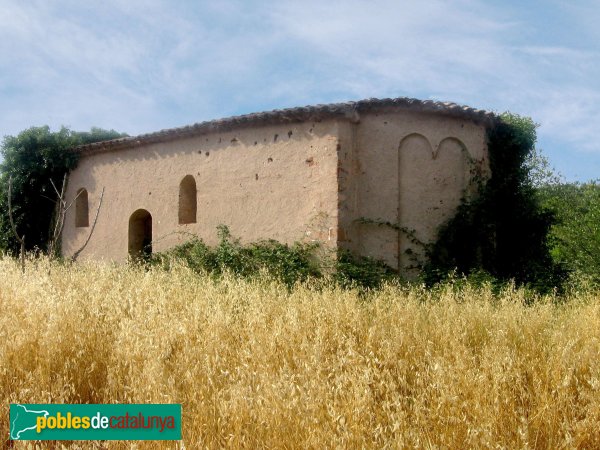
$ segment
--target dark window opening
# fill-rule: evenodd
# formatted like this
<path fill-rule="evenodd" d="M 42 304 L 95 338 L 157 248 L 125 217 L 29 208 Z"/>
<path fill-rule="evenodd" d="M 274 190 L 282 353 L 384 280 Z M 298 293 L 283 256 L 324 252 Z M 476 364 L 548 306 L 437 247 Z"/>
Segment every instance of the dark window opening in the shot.
<path fill-rule="evenodd" d="M 77 191 L 77 195 L 75 203 L 75 222 L 76 227 L 89 227 L 89 216 L 88 193 L 85 188 L 82 188 Z"/>
<path fill-rule="evenodd" d="M 182 180 L 179 187 L 179 215 L 178 213 L 179 224 L 183 224 L 196 223 L 197 207 L 196 183 L 194 177 L 191 175 L 186 175 Z"/>

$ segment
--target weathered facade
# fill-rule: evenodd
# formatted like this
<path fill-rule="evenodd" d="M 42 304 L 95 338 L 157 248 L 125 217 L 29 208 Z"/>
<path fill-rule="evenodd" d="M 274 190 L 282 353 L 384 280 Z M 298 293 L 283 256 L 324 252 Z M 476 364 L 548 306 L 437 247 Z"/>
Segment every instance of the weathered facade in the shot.
<path fill-rule="evenodd" d="M 80 147 L 81 161 L 69 178 L 67 199 L 77 198 L 75 207 L 68 210 L 62 239 L 63 255 L 71 255 L 83 245 L 94 226 L 91 237 L 80 258 L 122 261 L 145 248 L 157 251 L 166 249 L 197 235 L 208 243 L 216 243 L 218 224 L 224 224 L 244 242 L 270 238 L 285 242 L 316 240 L 331 248 L 344 247 L 356 253 L 382 259 L 408 273 L 423 253 L 419 242 L 432 242 L 441 224 L 452 216 L 463 195 L 469 195 L 470 181 L 475 173 L 485 175 L 488 170 L 486 129 L 494 120 L 493 114 L 453 104 L 400 98 L 383 100 L 373 100 L 281 110 L 235 117 Z M 98 204 L 103 191 L 102 204 L 95 222 Z"/>

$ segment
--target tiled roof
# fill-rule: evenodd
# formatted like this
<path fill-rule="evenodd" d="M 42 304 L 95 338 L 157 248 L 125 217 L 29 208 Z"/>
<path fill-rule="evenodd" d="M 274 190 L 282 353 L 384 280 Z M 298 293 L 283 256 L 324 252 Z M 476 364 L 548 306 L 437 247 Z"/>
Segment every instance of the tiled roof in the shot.
<path fill-rule="evenodd" d="M 95 143 L 80 146 L 76 149 L 84 153 L 130 148 L 147 144 L 163 142 L 171 140 L 216 132 L 223 132 L 242 127 L 313 121 L 319 121 L 332 118 L 344 118 L 356 122 L 360 121 L 360 114 L 382 110 L 393 109 L 427 112 L 471 120 L 479 123 L 490 124 L 498 118 L 494 113 L 448 102 L 427 101 L 402 97 L 393 99 L 369 99 L 353 102 L 338 103 L 299 107 L 243 115 L 203 122 L 187 126 L 163 130 L 156 132 Z"/>

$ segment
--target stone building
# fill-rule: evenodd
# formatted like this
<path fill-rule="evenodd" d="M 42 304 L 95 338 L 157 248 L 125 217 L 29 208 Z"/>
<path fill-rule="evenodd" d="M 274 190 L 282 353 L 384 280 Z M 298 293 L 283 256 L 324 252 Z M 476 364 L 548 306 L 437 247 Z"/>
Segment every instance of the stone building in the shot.
<path fill-rule="evenodd" d="M 421 243 L 434 241 L 439 226 L 452 216 L 462 197 L 469 194 L 473 173 L 486 175 L 488 170 L 486 130 L 496 119 L 491 113 L 450 103 L 399 98 L 302 107 L 239 116 L 82 146 L 79 166 L 70 174 L 66 199 L 76 199 L 74 207 L 68 210 L 62 238 L 63 255 L 72 255 L 91 236 L 79 258 L 122 261 L 145 250 L 162 251 L 197 235 L 211 245 L 217 241 L 217 226 L 224 223 L 243 243 L 270 238 L 289 243 L 297 241 L 318 241 L 328 248 L 346 248 L 358 254 L 378 258 L 403 271 L 408 271 L 422 255 Z"/>

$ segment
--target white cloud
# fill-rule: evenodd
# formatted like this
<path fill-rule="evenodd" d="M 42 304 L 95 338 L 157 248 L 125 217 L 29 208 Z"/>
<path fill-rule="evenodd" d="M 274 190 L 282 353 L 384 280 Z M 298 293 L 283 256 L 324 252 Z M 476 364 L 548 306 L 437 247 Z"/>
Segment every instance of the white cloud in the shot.
<path fill-rule="evenodd" d="M 538 133 L 544 143 L 559 142 L 572 150 L 600 154 L 594 131 L 600 128 L 600 66 L 597 49 L 599 12 L 592 1 L 566 5 L 553 1 L 531 21 L 521 4 L 496 4 L 480 0 L 401 2 L 394 0 L 277 1 L 169 2 L 165 0 L 110 0 L 100 3 L 84 3 L 73 0 L 23 2 L 0 0 L 0 99 L 0 134 L 13 134 L 30 125 L 48 123 L 56 127 L 64 123 L 80 130 L 95 125 L 136 133 L 145 132 L 241 112 L 369 97 L 410 96 L 455 101 L 485 108 L 527 114 L 543 124 Z M 544 15 L 550 11 L 570 29 L 569 34 L 544 32 Z"/>
<path fill-rule="evenodd" d="M 421 4 L 387 1 L 363 2 L 282 2 L 274 11 L 275 22 L 287 29 L 287 33 L 311 48 L 319 57 L 338 62 L 338 73 L 331 76 L 349 91 L 361 96 L 370 96 L 373 91 L 402 95 L 414 93 L 443 100 L 452 100 L 501 111 L 508 110 L 530 115 L 543 124 L 539 131 L 542 140 L 559 140 L 570 143 L 573 150 L 584 150 L 600 153 L 600 146 L 591 133 L 600 127 L 600 86 L 597 81 L 600 69 L 598 49 L 563 45 L 536 45 L 519 37 L 526 25 L 525 20 L 508 9 L 501 11 L 485 2 L 446 2 L 438 0 Z"/>

